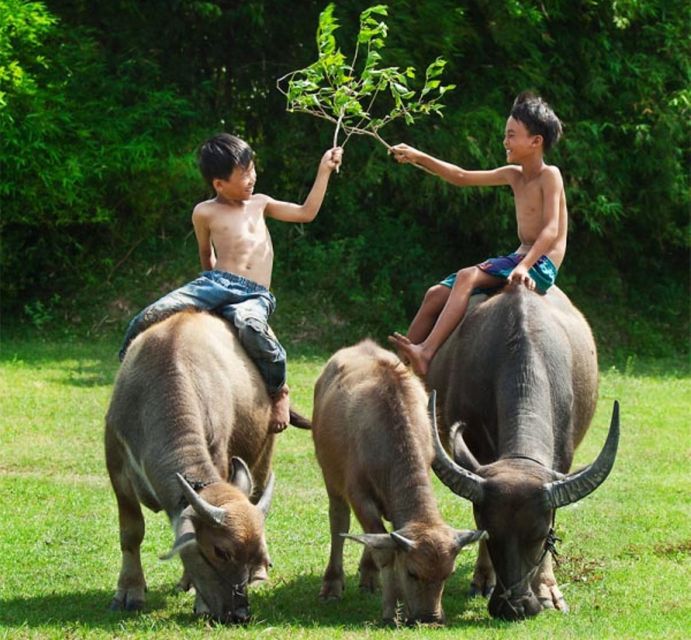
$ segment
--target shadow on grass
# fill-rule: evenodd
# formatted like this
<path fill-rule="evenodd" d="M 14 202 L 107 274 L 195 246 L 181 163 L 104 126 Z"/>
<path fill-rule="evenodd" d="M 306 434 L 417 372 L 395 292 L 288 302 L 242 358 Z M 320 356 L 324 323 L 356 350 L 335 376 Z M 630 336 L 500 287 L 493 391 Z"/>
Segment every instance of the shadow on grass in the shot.
<path fill-rule="evenodd" d="M 115 344 L 58 341 L 49 343 L 38 340 L 34 341 L 26 340 L 24 341 L 5 341 L 0 352 L 0 365 L 10 367 L 17 365 L 22 368 L 35 369 L 53 381 L 69 386 L 88 388 L 108 386 L 113 384 L 119 365 Z M 44 374 L 39 371 L 44 370 Z"/>
<path fill-rule="evenodd" d="M 60 380 L 65 385 L 83 388 L 89 388 L 105 386 L 109 386 L 113 384 L 118 366 L 110 362 L 97 361 L 86 364 L 81 363 L 76 366 L 68 367 L 64 367 L 64 374 Z"/>
<path fill-rule="evenodd" d="M 321 586 L 321 576 L 302 575 L 291 581 L 277 582 L 255 592 L 253 602 L 255 623 L 307 627 L 334 627 L 350 630 L 381 626 L 381 593 L 362 593 L 357 587 L 357 576 L 347 576 L 344 597 L 338 601 L 323 602 L 317 597 Z M 486 601 L 482 599 L 471 599 L 459 580 L 452 578 L 446 586 L 443 603 L 448 628 L 500 628 L 507 624 L 489 618 L 486 609 Z"/>
<path fill-rule="evenodd" d="M 0 627 L 28 628 L 52 626 L 63 628 L 77 625 L 106 630 L 121 630 L 123 622 L 136 621 L 138 616 L 149 616 L 167 608 L 172 600 L 182 596 L 170 588 L 161 588 L 147 591 L 147 600 L 142 612 L 111 611 L 108 606 L 113 596 L 113 590 L 89 590 L 71 593 L 59 593 L 26 597 L 9 598 L 0 600 Z M 193 624 L 196 619 L 192 612 L 193 598 L 189 600 L 189 614 L 177 613 L 165 618 L 179 624 Z"/>
<path fill-rule="evenodd" d="M 112 384 L 119 366 L 117 354 L 120 347 L 120 337 L 95 338 L 91 340 L 86 338 L 72 339 L 61 337 L 52 338 L 40 335 L 16 337 L 4 335 L 0 351 L 0 364 L 7 365 L 18 362 L 31 367 L 57 365 L 64 360 L 78 360 L 77 365 L 71 365 L 64 378 L 66 384 L 85 387 Z M 675 379 L 686 378 L 691 375 L 691 364 L 687 351 L 674 356 L 658 357 L 638 357 L 635 353 L 621 352 L 605 356 L 601 354 L 599 365 L 602 374 L 614 368 L 626 377 L 651 377 L 663 379 Z M 359 341 L 355 339 L 336 344 L 330 349 L 323 343 L 317 344 L 292 340 L 290 332 L 286 332 L 282 339 L 288 351 L 289 358 L 296 361 L 302 359 L 325 361 L 337 348 Z"/>
<path fill-rule="evenodd" d="M 89 590 L 81 592 L 40 595 L 32 597 L 19 597 L 0 600 L 0 627 L 26 629 L 55 626 L 64 629 L 76 626 L 107 631 L 122 631 L 124 625 L 134 630 L 140 626 L 151 630 L 153 622 L 161 631 L 168 625 L 176 627 L 197 627 L 209 624 L 192 613 L 193 597 L 189 594 L 181 594 L 166 586 L 150 590 L 147 594 L 147 601 L 142 612 L 109 611 L 108 606 L 113 590 Z M 321 576 L 303 575 L 291 581 L 282 581 L 254 591 L 250 597 L 253 614 L 252 626 L 260 628 L 267 625 L 274 627 L 334 628 L 356 630 L 381 626 L 381 594 L 361 593 L 357 587 L 357 579 L 353 575 L 347 582 L 344 598 L 336 602 L 320 602 L 317 595 L 321 584 Z M 450 588 L 443 598 L 448 628 L 503 628 L 510 624 L 489 619 L 485 607 L 485 601 L 472 599 L 459 593 L 459 585 L 449 584 Z"/>

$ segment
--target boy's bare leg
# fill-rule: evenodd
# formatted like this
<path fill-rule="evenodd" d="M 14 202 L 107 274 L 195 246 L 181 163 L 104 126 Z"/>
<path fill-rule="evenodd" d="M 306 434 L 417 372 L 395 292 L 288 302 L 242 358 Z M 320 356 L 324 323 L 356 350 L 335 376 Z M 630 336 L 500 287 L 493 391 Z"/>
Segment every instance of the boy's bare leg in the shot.
<path fill-rule="evenodd" d="M 411 342 L 415 344 L 423 342 L 429 335 L 439 315 L 443 309 L 450 296 L 452 289 L 446 286 L 438 284 L 431 287 L 426 293 L 419 309 L 410 325 L 406 335 Z"/>
<path fill-rule="evenodd" d="M 427 338 L 419 344 L 415 344 L 409 339 L 396 333 L 389 339 L 400 350 L 408 361 L 416 374 L 422 377 L 426 376 L 431 361 L 436 352 L 457 326 L 465 314 L 472 291 L 476 287 L 490 287 L 500 285 L 504 280 L 486 274 L 475 266 L 459 271 L 456 281 L 450 295 L 432 330 Z"/>
<path fill-rule="evenodd" d="M 272 408 L 269 425 L 269 432 L 274 433 L 280 433 L 288 426 L 290 419 L 290 411 L 289 390 L 287 386 L 283 386 L 272 398 Z"/>
<path fill-rule="evenodd" d="M 427 291 L 417 312 L 407 331 L 407 337 L 409 341 L 415 344 L 421 343 L 429 334 L 433 327 L 451 292 L 451 288 L 443 285 L 434 285 Z M 405 364 L 409 364 L 407 357 L 403 350 L 399 348 L 396 342 L 389 340 L 396 349 L 399 357 Z"/>

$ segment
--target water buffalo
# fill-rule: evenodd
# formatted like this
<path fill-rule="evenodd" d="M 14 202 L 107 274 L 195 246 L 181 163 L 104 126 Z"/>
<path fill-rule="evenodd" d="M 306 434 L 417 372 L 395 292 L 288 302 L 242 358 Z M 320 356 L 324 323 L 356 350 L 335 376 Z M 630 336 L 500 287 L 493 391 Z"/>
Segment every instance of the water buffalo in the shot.
<path fill-rule="evenodd" d="M 472 501 L 477 526 L 488 531 L 488 541 L 481 544 L 472 584 L 473 591 L 491 596 L 488 607 L 492 616 L 513 620 L 537 614 L 544 608 L 568 609 L 554 577 L 550 552 L 554 545 L 553 522 L 555 509 L 584 498 L 605 480 L 615 461 L 619 432 L 618 407 L 616 403 L 607 440 L 595 463 L 577 473 L 568 475 L 575 449 L 586 433 L 595 410 L 598 385 L 598 373 L 595 344 L 588 323 L 563 292 L 553 286 L 545 296 L 515 286 L 473 307 L 434 359 L 427 378 L 428 387 L 439 390 L 440 429 L 449 444 L 455 461 L 450 459 L 435 436 L 436 456 L 432 467 L 442 481 L 457 494 Z"/>
<path fill-rule="evenodd" d="M 405 368 L 397 357 L 368 340 L 354 346 L 340 350 L 328 361 L 315 386 L 312 430 L 317 458 L 322 470 L 328 494 L 331 537 L 331 551 L 320 594 L 321 599 L 339 599 L 344 589 L 343 537 L 349 530 L 351 506 L 365 533 L 348 537 L 366 545 L 360 564 L 360 587 L 372 591 L 381 575 L 383 598 L 383 619 L 388 622 L 394 622 L 398 599 L 403 600 L 408 622 L 442 622 L 441 598 L 445 581 L 452 572 L 456 556 L 463 546 L 480 538 L 484 532 L 456 530 L 442 522 L 432 490 L 429 474 L 433 454 L 426 392 L 422 383 Z M 381 519 L 391 521 L 394 531 L 388 533 Z"/>
<path fill-rule="evenodd" d="M 156 512 L 164 509 L 175 532 L 175 542 L 167 558 L 179 553 L 184 567 L 182 587 L 194 586 L 197 594 L 195 610 L 222 622 L 245 622 L 250 617 L 246 586 L 265 579 L 270 562 L 263 529 L 273 490 L 273 475 L 270 468 L 275 436 L 268 431 L 271 404 L 260 375 L 223 319 L 204 313 L 185 311 L 145 330 L 131 345 L 117 377 L 106 419 L 105 438 L 106 464 L 118 505 L 122 564 L 112 609 L 141 609 L 146 587 L 140 560 L 140 545 L 144 535 L 144 523 L 140 503 Z"/>

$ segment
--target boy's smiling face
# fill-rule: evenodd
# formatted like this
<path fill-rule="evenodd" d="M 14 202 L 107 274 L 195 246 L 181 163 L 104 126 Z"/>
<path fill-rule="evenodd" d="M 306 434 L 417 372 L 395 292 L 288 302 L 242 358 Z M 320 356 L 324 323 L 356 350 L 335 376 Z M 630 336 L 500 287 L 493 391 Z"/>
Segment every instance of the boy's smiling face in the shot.
<path fill-rule="evenodd" d="M 223 179 L 217 178 L 213 180 L 213 185 L 218 195 L 226 200 L 235 201 L 241 201 L 248 200 L 252 196 L 256 179 L 256 171 L 253 161 L 246 167 L 236 166 L 228 179 Z"/>
<path fill-rule="evenodd" d="M 532 154 L 541 146 L 542 138 L 540 135 L 531 135 L 524 123 L 509 116 L 505 128 L 505 134 L 503 142 L 506 153 L 507 162 L 520 163 L 521 160 Z"/>

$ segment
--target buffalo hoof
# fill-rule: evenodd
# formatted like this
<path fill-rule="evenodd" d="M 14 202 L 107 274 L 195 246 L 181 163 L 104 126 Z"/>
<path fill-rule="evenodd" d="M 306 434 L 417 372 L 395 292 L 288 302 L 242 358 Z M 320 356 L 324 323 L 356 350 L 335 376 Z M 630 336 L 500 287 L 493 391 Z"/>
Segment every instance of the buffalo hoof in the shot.
<path fill-rule="evenodd" d="M 140 611 L 144 605 L 144 598 L 127 597 L 127 596 L 121 598 L 116 595 L 111 602 L 109 609 L 112 611 Z"/>
<path fill-rule="evenodd" d="M 494 585 L 487 584 L 479 585 L 473 582 L 470 586 L 469 596 L 476 597 L 481 596 L 485 598 L 489 598 L 494 590 Z"/>
<path fill-rule="evenodd" d="M 364 593 L 375 593 L 379 587 L 380 582 L 379 579 L 379 570 L 368 570 L 366 571 L 361 571 L 360 573 L 359 590 Z"/>
<path fill-rule="evenodd" d="M 570 609 L 563 596 L 560 595 L 556 602 L 552 604 L 553 608 L 565 614 L 569 613 Z"/>
<path fill-rule="evenodd" d="M 561 601 L 560 606 L 556 607 L 551 601 L 544 601 L 540 600 L 540 604 L 542 605 L 542 612 L 544 613 L 557 615 L 559 612 L 563 615 L 567 615 L 570 610 L 566 602 L 562 599 L 562 603 Z"/>
<path fill-rule="evenodd" d="M 175 590 L 181 592 L 186 592 L 190 590 L 193 586 L 191 581 L 186 572 L 181 576 L 181 577 L 175 587 Z"/>
<path fill-rule="evenodd" d="M 445 626 L 445 620 L 444 616 L 429 615 L 427 616 L 423 616 L 407 619 L 405 623 L 407 627 L 414 627 L 423 625 L 427 628 L 441 628 Z"/>
<path fill-rule="evenodd" d="M 344 589 L 344 582 L 341 580 L 324 580 L 319 595 L 319 599 L 324 602 L 340 600 L 342 598 Z"/>
<path fill-rule="evenodd" d="M 543 584 L 538 588 L 537 593 L 538 600 L 543 610 L 557 610 L 563 613 L 569 613 L 569 608 L 561 592 L 556 584 L 552 585 Z"/>

